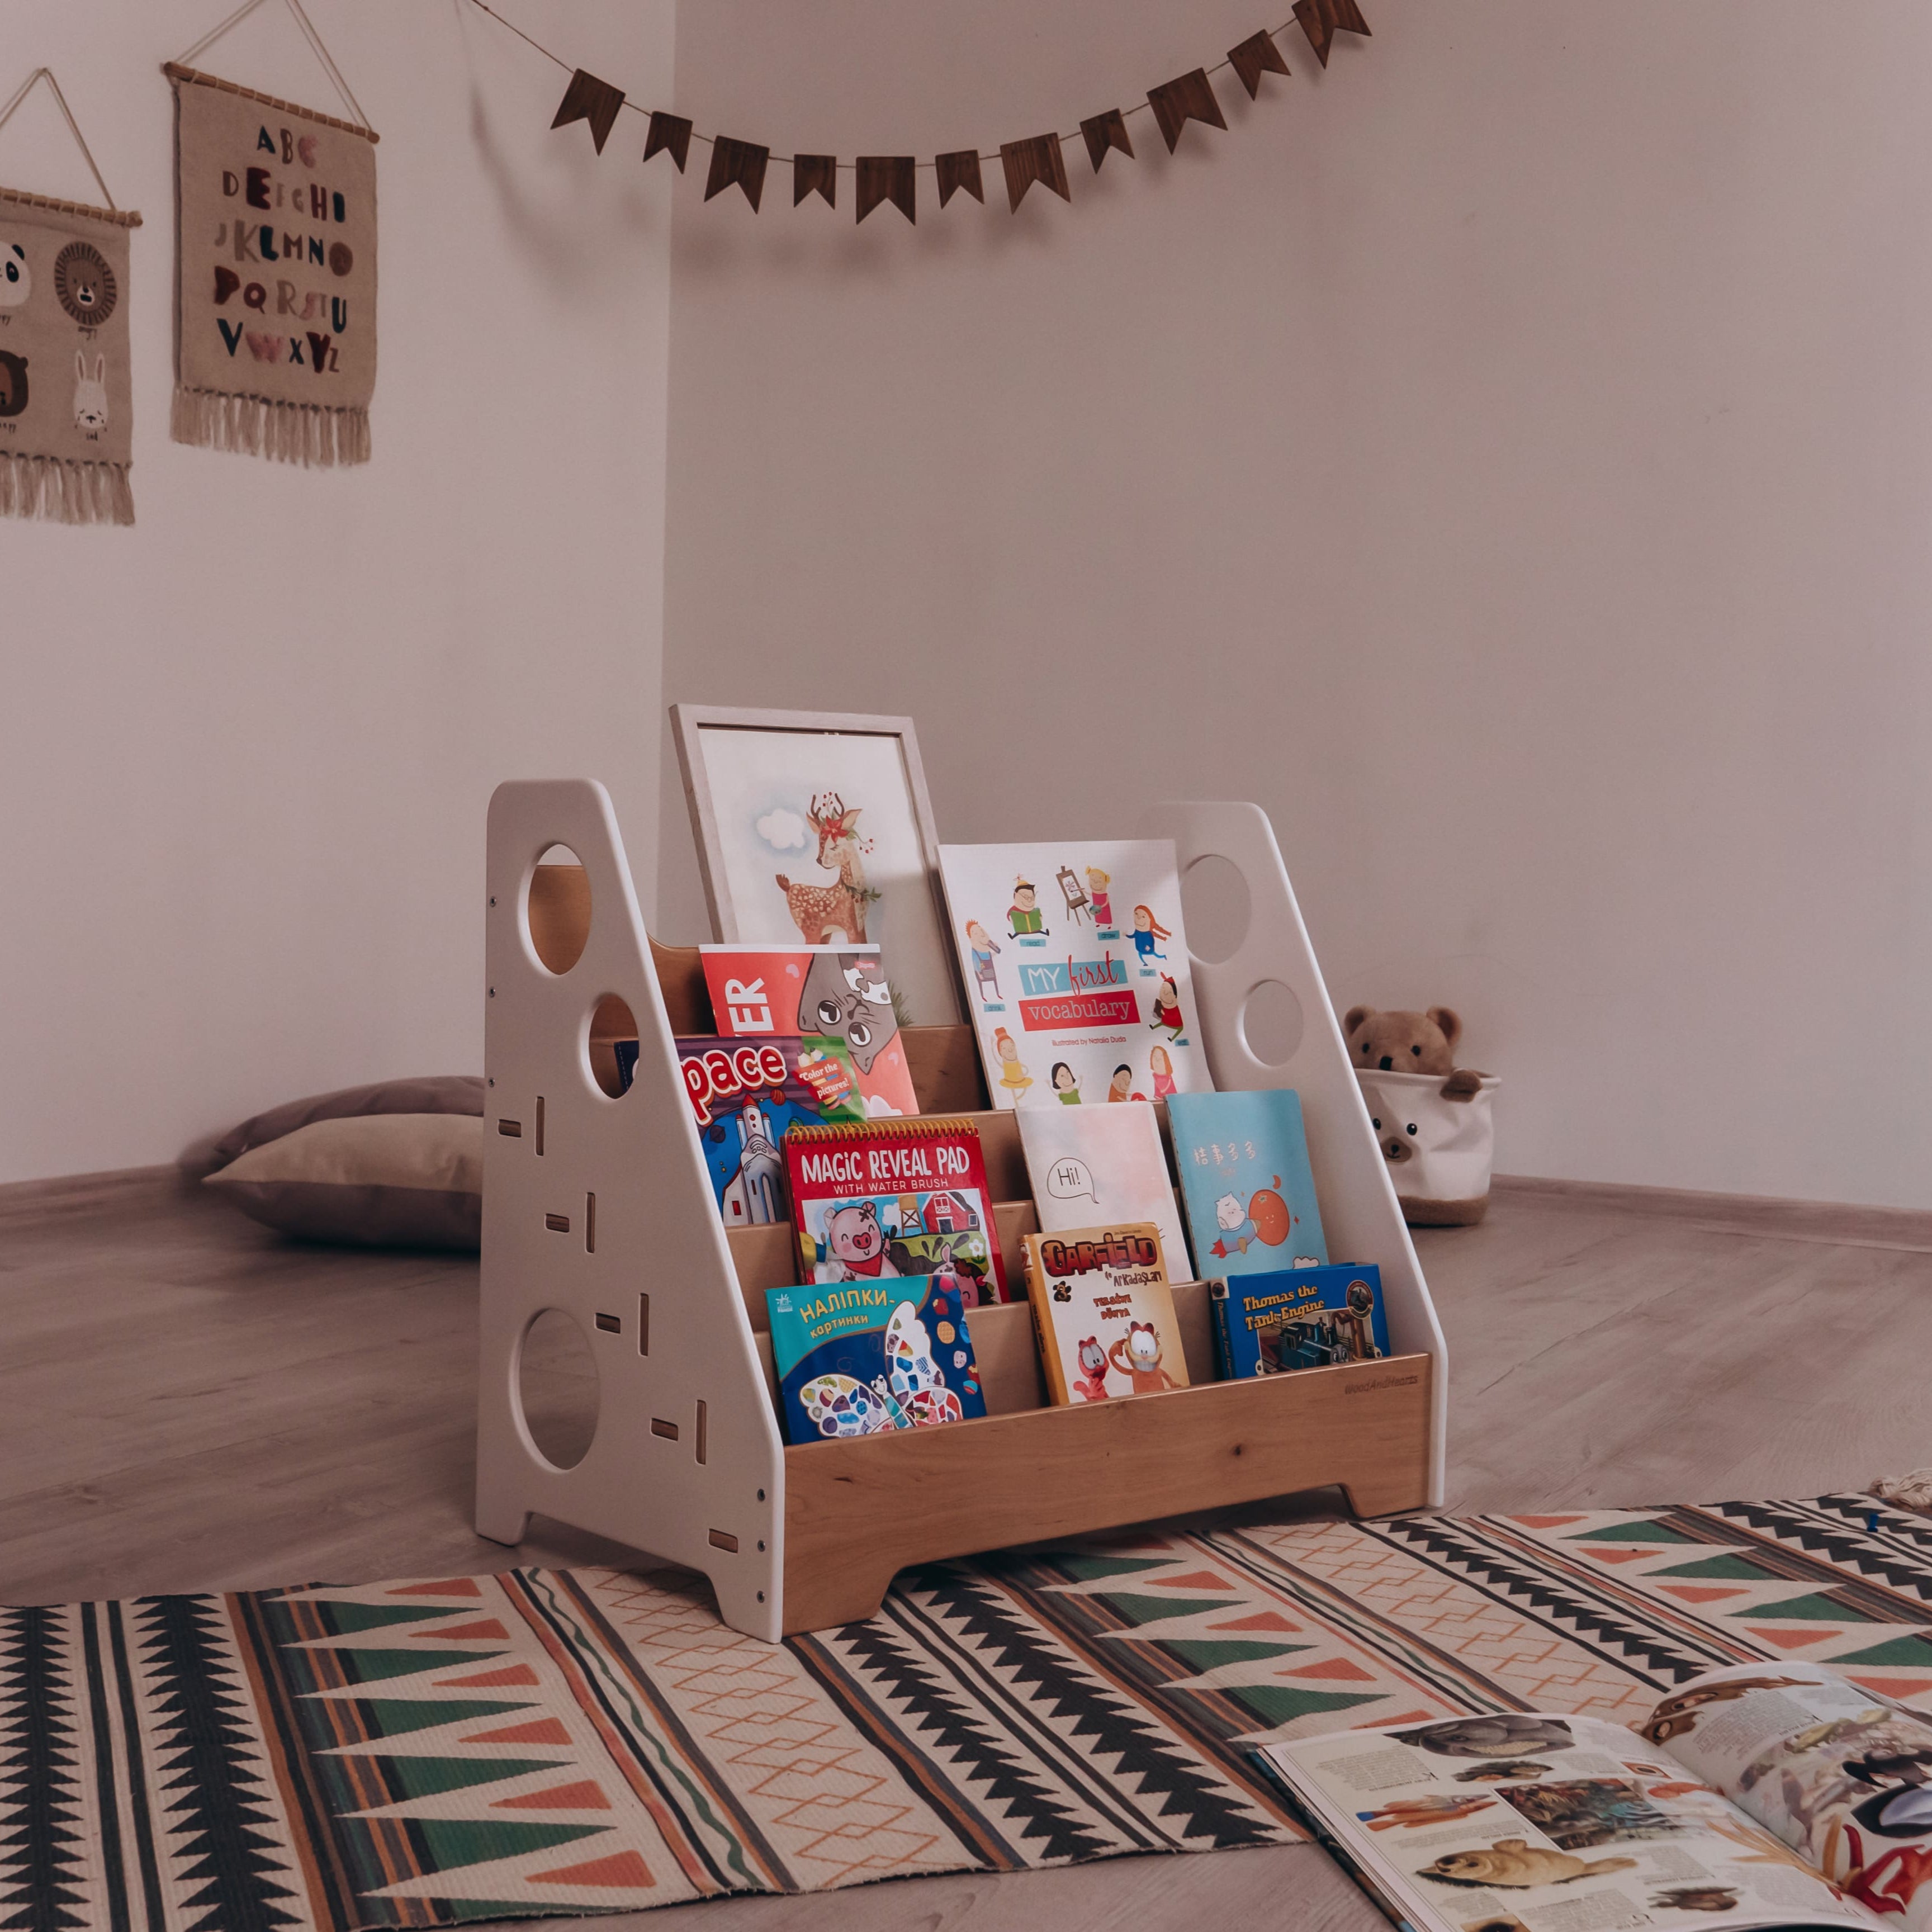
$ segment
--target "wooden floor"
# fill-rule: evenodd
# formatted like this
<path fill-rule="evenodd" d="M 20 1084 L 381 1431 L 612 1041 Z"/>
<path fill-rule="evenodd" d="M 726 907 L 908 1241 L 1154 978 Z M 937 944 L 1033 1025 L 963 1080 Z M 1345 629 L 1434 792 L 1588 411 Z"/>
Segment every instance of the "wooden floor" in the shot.
<path fill-rule="evenodd" d="M 20 1603 L 499 1568 L 505 1554 L 470 1529 L 476 1336 L 473 1261 L 309 1250 L 285 1244 L 214 1203 L 152 1178 L 0 1190 L 0 1602 Z M 1503 1190 L 1481 1228 L 1417 1232 L 1451 1352 L 1450 1507 L 1459 1510 L 1532 1508 L 1820 1493 L 1932 1462 L 1922 1365 L 1932 1358 L 1932 1218 L 1523 1185 Z M 662 1932 L 896 1927 L 1078 1932 L 1131 1920 L 1138 1932 L 1192 1927 L 1204 1915 L 1330 1932 L 1384 1923 L 1310 1846 L 931 1880 L 797 1899 L 730 1900 L 598 1922 Z M 519 1562 L 623 1561 L 610 1545 L 539 1522 Z"/>

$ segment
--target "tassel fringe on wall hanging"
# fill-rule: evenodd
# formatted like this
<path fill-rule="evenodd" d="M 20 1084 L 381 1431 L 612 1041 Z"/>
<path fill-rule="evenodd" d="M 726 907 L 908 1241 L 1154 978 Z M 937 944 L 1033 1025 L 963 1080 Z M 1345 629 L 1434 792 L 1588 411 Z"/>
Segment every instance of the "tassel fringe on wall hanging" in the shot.
<path fill-rule="evenodd" d="M 286 2 L 355 120 L 341 119 L 236 85 L 189 64 L 263 2 L 251 0 L 165 70 L 175 89 L 177 136 L 177 376 L 170 429 L 176 442 L 318 467 L 367 463 L 371 453 L 369 415 L 377 368 L 376 135 L 296 0 Z"/>
<path fill-rule="evenodd" d="M 100 208 L 0 188 L 0 515 L 81 524 L 133 524 L 135 513 L 130 477 L 132 400 L 128 322 L 130 230 L 141 222 L 139 213 L 118 210 L 51 70 L 37 68 L 0 112 L 2 126 L 38 82 L 46 82 L 108 204 Z"/>

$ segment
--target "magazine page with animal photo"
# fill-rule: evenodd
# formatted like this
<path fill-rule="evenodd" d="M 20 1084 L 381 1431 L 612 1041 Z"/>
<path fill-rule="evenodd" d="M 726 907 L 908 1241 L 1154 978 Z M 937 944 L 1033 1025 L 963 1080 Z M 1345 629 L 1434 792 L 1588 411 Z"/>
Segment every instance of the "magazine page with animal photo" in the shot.
<path fill-rule="evenodd" d="M 1178 865 L 1171 841 L 1069 842 L 940 847 L 940 860 L 953 937 L 992 1105 L 1000 1109 L 1163 1100 L 1177 1093 L 1211 1090 L 1213 1082 L 1201 1040 L 1181 914 Z"/>
<path fill-rule="evenodd" d="M 1633 1729 L 1586 1716 L 1505 1711 L 1286 1741 L 1256 1752 L 1319 1840 L 1388 1915 L 1427 1932 L 1595 1932 L 1624 1927 L 1755 1928 L 1764 1932 L 1844 1925 L 1925 1932 L 1932 1915 L 1932 1721 L 1846 1678 L 1809 1666 L 1757 1662 L 1706 1673 L 1666 1696 Z"/>

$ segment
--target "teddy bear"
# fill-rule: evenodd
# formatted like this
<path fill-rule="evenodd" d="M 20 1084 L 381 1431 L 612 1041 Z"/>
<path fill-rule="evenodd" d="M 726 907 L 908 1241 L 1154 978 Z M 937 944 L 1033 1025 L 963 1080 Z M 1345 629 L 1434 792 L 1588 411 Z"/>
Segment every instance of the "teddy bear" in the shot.
<path fill-rule="evenodd" d="M 1462 1023 L 1454 1010 L 1438 1006 L 1421 1012 L 1401 1010 L 1380 1011 L 1368 1006 L 1351 1007 L 1343 1019 L 1351 1061 L 1359 1069 L 1448 1076 L 1442 1091 L 1446 1099 L 1467 1099 L 1479 1090 L 1483 1076 L 1472 1069 L 1456 1070 L 1454 1051 L 1462 1034 Z"/>

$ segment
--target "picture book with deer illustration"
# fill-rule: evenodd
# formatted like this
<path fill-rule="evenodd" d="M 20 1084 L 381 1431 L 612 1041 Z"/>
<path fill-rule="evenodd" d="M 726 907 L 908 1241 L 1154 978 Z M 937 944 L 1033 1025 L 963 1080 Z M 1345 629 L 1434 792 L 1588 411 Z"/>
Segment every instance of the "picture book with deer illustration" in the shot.
<path fill-rule="evenodd" d="M 1182 917 L 1174 847 L 1168 841 L 1067 842 L 1048 844 L 940 847 L 939 856 L 953 936 L 992 1105 L 1000 1108 L 1106 1105 L 1212 1089 L 1200 1034 Z"/>
<path fill-rule="evenodd" d="M 1169 1124 L 1197 1269 L 1204 1279 L 1324 1264 L 1329 1260 L 1309 1160 L 1299 1096 L 1292 1089 L 1264 1089 L 1231 1093 L 1178 1095 L 1169 1104 Z"/>
<path fill-rule="evenodd" d="M 931 1274 L 952 1280 L 965 1308 L 1010 1300 L 976 1128 L 969 1120 L 935 1118 L 904 1121 L 880 1120 L 849 1126 L 796 1126 L 784 1138 L 784 1154 L 802 1283 L 879 1282 Z"/>
<path fill-rule="evenodd" d="M 1029 1294 L 1048 1389 L 1054 1402 L 1066 1405 L 1188 1387 L 1189 1378 L 1158 1229 L 1151 1221 L 1094 1226 L 1025 1237 Z"/>
<path fill-rule="evenodd" d="M 919 1112 L 892 989 L 877 946 L 777 947 L 757 944 L 719 944 L 699 948 L 717 1030 L 722 1036 L 749 1039 L 797 1036 L 813 1051 L 847 1070 L 866 1118 L 910 1115 Z"/>

